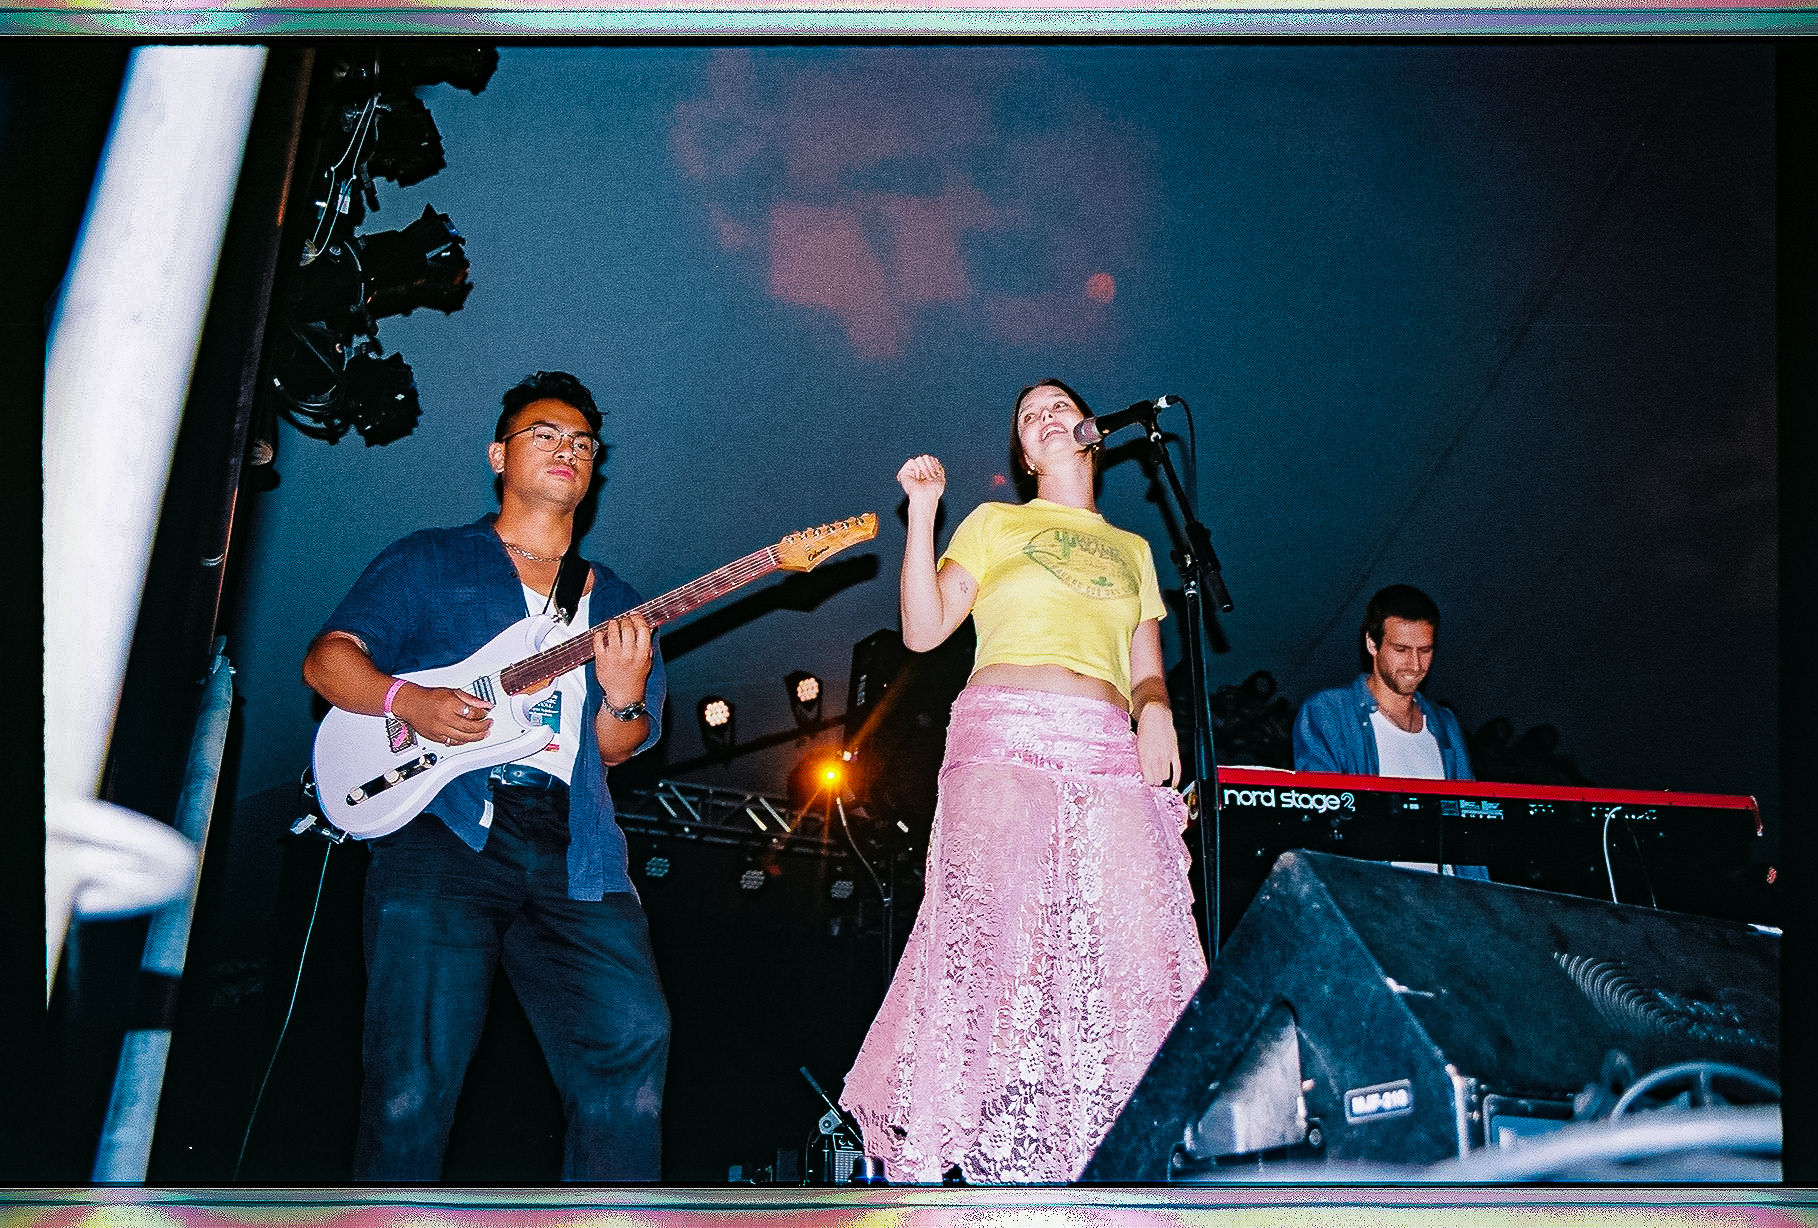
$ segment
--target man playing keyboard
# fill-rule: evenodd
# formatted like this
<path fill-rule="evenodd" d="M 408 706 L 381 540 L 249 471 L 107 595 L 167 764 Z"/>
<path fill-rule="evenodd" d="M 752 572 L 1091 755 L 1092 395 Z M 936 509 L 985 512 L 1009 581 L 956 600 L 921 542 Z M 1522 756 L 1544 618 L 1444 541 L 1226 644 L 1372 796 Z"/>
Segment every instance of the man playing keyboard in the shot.
<path fill-rule="evenodd" d="M 1451 711 L 1428 701 L 1419 690 L 1430 668 L 1440 621 L 1439 609 L 1431 597 L 1414 586 L 1398 584 L 1381 589 L 1369 600 L 1360 634 L 1366 669 L 1348 686 L 1317 692 L 1302 705 L 1293 729 L 1295 770 L 1424 779 L 1473 780 L 1463 731 Z M 1480 866 L 1444 866 L 1443 872 L 1487 881 L 1487 868 Z M 1393 863 L 1432 870 L 1431 863 Z"/>

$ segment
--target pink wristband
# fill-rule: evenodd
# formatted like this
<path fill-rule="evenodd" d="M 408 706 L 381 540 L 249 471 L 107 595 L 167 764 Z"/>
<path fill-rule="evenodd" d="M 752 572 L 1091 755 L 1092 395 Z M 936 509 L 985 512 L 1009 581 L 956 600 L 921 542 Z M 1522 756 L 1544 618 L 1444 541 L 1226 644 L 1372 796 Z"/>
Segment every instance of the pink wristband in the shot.
<path fill-rule="evenodd" d="M 405 680 L 401 678 L 394 678 L 391 685 L 386 694 L 383 704 L 383 714 L 391 718 L 394 714 L 392 709 L 393 701 L 400 690 L 405 684 Z"/>

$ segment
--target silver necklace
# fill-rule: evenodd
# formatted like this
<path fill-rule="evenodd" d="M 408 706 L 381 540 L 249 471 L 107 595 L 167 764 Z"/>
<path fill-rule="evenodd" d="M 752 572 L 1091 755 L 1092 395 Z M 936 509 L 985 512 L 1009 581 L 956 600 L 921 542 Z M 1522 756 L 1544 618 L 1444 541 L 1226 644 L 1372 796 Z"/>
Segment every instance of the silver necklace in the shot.
<path fill-rule="evenodd" d="M 501 542 L 511 551 L 528 560 L 538 562 L 559 562 L 562 556 L 544 556 L 536 554 L 514 543 L 501 538 Z"/>

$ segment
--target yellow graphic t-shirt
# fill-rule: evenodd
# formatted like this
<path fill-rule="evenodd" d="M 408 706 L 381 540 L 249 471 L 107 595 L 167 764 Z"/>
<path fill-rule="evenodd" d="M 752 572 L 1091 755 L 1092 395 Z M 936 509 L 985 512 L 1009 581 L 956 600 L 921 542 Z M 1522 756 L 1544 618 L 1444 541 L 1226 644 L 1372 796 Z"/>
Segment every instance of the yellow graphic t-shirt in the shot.
<path fill-rule="evenodd" d="M 1165 617 L 1150 549 L 1142 537 L 1110 525 L 1102 515 L 1037 498 L 1021 505 L 991 502 L 980 505 L 957 527 L 940 561 L 961 565 L 979 584 L 972 611 L 978 636 L 974 670 L 991 664 L 1058 665 L 1111 682 L 1127 700 L 1130 696 L 1130 642 L 1140 621 Z"/>

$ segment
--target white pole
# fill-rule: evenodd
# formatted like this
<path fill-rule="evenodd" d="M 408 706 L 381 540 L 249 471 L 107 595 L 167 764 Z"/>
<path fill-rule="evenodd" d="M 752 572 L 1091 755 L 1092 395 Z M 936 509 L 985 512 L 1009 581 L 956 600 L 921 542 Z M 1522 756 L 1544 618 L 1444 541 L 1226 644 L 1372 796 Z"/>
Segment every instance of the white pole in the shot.
<path fill-rule="evenodd" d="M 195 848 L 168 826 L 96 800 L 174 448 L 266 55 L 260 46 L 147 46 L 134 50 L 85 220 L 55 313 L 47 349 L 43 437 L 47 995 L 70 917 L 120 915 L 152 909 L 186 892 L 195 871 Z M 193 700 L 186 696 L 172 707 L 187 719 Z"/>

